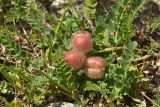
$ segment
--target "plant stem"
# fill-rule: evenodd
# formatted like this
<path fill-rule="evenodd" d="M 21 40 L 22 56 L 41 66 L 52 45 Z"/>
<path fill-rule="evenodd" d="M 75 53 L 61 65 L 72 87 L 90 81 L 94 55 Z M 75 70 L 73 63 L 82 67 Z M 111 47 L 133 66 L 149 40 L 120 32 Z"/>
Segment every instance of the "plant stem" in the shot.
<path fill-rule="evenodd" d="M 53 47 L 57 40 L 59 35 L 59 31 L 63 21 L 64 21 L 64 19 L 68 10 L 68 8 L 64 13 L 60 20 L 60 21 L 57 26 L 55 32 L 56 37 L 51 41 L 51 48 L 49 53 L 50 53 L 53 51 Z M 51 54 L 49 54 L 49 55 L 50 55 Z"/>
<path fill-rule="evenodd" d="M 52 39 L 54 40 L 51 40 L 51 46 L 49 46 L 48 50 L 49 48 L 49 56 L 48 54 L 49 57 L 48 58 L 50 59 L 52 51 L 53 51 L 53 47 L 56 42 L 58 39 L 60 27 L 61 27 L 62 23 L 63 22 L 65 17 L 68 10 L 68 8 L 64 13 L 60 20 L 60 21 L 57 26 L 55 30 L 55 33 L 56 37 Z"/>
<path fill-rule="evenodd" d="M 112 47 L 110 48 L 106 48 L 101 51 L 98 52 L 101 52 L 111 51 L 124 49 L 126 48 L 122 47 Z M 146 52 L 147 52 L 149 51 L 145 49 L 141 49 L 135 48 L 134 50 Z"/>
<path fill-rule="evenodd" d="M 115 38 L 117 41 L 119 30 L 120 30 L 120 26 L 122 22 L 124 15 L 127 10 L 128 5 L 130 4 L 131 0 L 128 0 L 127 6 L 126 4 L 125 7 L 124 6 L 123 11 L 121 15 L 120 16 L 119 21 L 117 25 L 117 28 L 115 29 L 117 29 L 115 33 Z"/>
<path fill-rule="evenodd" d="M 153 56 L 158 57 L 160 57 L 160 54 L 156 53 L 155 53 L 151 55 L 146 55 L 143 57 L 137 59 L 131 60 L 135 62 L 136 61 L 144 60 L 149 58 Z"/>
<path fill-rule="evenodd" d="M 66 14 L 68 10 L 67 9 L 61 18 L 59 23 L 55 31 L 55 34 L 58 36 L 60 28 L 64 19 Z"/>
<path fill-rule="evenodd" d="M 158 53 L 154 53 L 150 55 L 146 55 L 142 57 L 137 59 L 136 59 L 131 60 L 135 62 L 136 61 L 138 61 L 148 59 L 148 58 L 153 56 L 158 57 L 160 57 L 160 54 Z M 99 51 L 99 53 L 103 52 L 112 51 L 126 49 L 123 47 L 112 47 L 110 48 L 106 48 L 101 51 Z M 147 52 L 149 51 L 145 49 L 141 49 L 135 48 L 134 50 L 138 51 Z"/>

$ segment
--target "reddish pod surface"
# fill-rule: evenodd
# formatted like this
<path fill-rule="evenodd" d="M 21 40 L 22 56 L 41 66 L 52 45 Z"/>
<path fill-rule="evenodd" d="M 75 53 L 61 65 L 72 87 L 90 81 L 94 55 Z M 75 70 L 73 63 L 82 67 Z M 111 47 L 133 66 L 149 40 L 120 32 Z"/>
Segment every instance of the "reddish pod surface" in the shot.
<path fill-rule="evenodd" d="M 87 58 L 84 64 L 84 70 L 87 77 L 93 79 L 99 79 L 103 78 L 105 71 L 106 64 L 104 59 L 100 57 L 91 57 Z"/>
<path fill-rule="evenodd" d="M 74 50 L 70 50 L 72 51 L 67 51 L 69 52 L 65 53 L 64 57 L 66 61 L 69 66 L 76 70 L 80 69 L 83 65 L 85 61 L 85 55 L 81 52 Z"/>
<path fill-rule="evenodd" d="M 91 34 L 87 32 L 83 31 L 75 33 L 71 40 L 72 44 L 75 49 L 84 53 L 87 53 L 92 50 L 93 46 L 92 48 L 92 43 Z"/>
<path fill-rule="evenodd" d="M 99 79 L 103 78 L 104 74 L 104 70 L 103 70 L 99 68 L 86 68 L 85 70 L 85 74 L 88 78 L 93 79 Z"/>
<path fill-rule="evenodd" d="M 86 67 L 98 68 L 105 69 L 106 65 L 106 63 L 104 59 L 100 57 L 88 57 L 86 60 L 84 66 L 85 64 L 85 68 Z"/>

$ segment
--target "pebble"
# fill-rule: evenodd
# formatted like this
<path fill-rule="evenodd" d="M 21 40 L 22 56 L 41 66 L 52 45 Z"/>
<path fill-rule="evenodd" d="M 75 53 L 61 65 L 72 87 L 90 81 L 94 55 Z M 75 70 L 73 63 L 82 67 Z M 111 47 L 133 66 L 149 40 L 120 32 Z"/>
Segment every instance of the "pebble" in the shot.
<path fill-rule="evenodd" d="M 42 106 L 45 107 L 76 107 L 73 103 L 63 102 L 52 102 L 54 103 L 49 103 L 48 105 Z"/>

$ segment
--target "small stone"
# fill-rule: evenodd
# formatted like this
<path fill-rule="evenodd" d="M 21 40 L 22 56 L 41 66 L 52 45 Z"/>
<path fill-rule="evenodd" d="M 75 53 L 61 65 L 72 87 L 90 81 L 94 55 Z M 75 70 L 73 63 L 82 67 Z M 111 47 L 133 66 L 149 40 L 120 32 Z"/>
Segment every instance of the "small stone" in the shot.
<path fill-rule="evenodd" d="M 74 104 L 66 102 L 55 102 L 51 103 L 47 105 L 43 106 L 44 107 L 76 107 Z"/>
<path fill-rule="evenodd" d="M 160 61 L 159 59 L 156 63 L 156 66 L 160 67 Z"/>
<path fill-rule="evenodd" d="M 151 72 L 147 71 L 142 71 L 146 74 L 149 74 Z"/>

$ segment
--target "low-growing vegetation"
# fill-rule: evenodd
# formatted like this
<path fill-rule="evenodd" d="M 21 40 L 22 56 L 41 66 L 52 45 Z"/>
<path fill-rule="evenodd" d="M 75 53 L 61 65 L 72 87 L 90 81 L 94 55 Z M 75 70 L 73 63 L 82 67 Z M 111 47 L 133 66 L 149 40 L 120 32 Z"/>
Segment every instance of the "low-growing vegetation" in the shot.
<path fill-rule="evenodd" d="M 107 107 L 151 107 L 149 106 L 160 107 L 160 6 L 159 1 L 153 0 L 82 0 L 82 3 L 78 5 L 76 0 L 68 0 L 63 7 L 63 12 L 58 12 L 59 8 L 52 9 L 51 4 L 49 0 L 0 0 L 0 106 L 9 107 L 42 107 L 51 102 L 68 102 L 72 103 L 77 107 L 101 107 L 100 105 Z"/>

